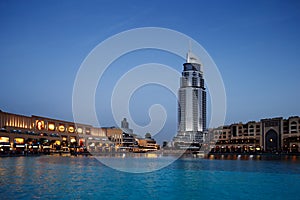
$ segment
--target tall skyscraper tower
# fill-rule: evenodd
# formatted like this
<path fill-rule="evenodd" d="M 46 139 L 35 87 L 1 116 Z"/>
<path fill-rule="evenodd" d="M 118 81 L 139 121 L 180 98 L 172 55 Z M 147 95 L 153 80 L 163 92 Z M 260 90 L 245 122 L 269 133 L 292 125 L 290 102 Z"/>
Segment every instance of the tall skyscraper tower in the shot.
<path fill-rule="evenodd" d="M 191 145 L 203 142 L 204 138 L 204 133 L 206 130 L 206 90 L 205 92 L 202 64 L 198 58 L 190 51 L 187 54 L 186 63 L 183 64 L 184 70 L 183 68 L 182 76 L 180 82 L 180 87 L 178 93 L 178 132 L 176 136 L 173 141 L 182 147 L 186 147 Z"/>

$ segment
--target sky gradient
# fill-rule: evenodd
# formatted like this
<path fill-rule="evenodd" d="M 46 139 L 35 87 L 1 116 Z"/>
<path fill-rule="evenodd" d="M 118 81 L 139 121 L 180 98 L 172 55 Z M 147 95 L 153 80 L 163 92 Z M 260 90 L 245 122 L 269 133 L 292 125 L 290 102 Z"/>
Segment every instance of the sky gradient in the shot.
<path fill-rule="evenodd" d="M 0 5 L 0 58 L 1 86 L 0 109 L 4 111 L 26 115 L 37 115 L 72 121 L 72 96 L 73 84 L 78 70 L 82 62 L 92 49 L 102 41 L 115 34 L 129 29 L 143 27 L 162 27 L 172 29 L 183 33 L 193 38 L 205 48 L 217 65 L 223 78 L 227 96 L 227 106 L 226 123 L 243 122 L 280 116 L 287 117 L 300 114 L 299 102 L 300 98 L 299 88 L 300 62 L 299 56 L 300 50 L 300 5 L 299 1 L 149 1 L 30 1 L 15 1 L 1 0 Z M 111 91 L 114 84 L 121 76 L 136 65 L 151 62 L 156 62 L 166 64 L 181 72 L 184 60 L 164 52 L 149 50 L 130 54 L 125 58 L 121 58 L 114 63 L 99 84 L 96 96 L 98 117 L 105 126 L 119 125 L 114 122 L 109 110 Z M 141 125 L 149 123 L 148 108 L 156 102 L 166 106 L 170 119 L 163 131 L 168 132 L 176 132 L 176 102 L 168 91 L 156 86 L 150 87 L 145 86 L 134 94 L 131 104 L 132 117 Z"/>

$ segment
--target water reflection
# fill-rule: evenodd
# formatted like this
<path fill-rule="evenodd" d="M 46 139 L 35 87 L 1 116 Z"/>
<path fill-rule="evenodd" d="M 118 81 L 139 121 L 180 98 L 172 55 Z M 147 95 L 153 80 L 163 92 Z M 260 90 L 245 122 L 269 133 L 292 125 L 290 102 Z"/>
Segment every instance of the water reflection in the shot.
<path fill-rule="evenodd" d="M 270 161 L 276 160 L 287 161 L 291 161 L 300 162 L 300 160 L 299 156 L 293 155 L 263 155 L 257 154 L 259 155 L 238 154 L 211 154 L 206 156 L 206 159 L 213 160 L 272 160 Z"/>

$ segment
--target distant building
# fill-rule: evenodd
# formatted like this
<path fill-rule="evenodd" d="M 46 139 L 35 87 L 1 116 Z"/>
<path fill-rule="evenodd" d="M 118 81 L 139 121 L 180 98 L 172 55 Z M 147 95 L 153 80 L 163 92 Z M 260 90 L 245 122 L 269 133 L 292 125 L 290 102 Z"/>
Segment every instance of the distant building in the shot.
<path fill-rule="evenodd" d="M 128 129 L 129 127 L 129 123 L 128 123 L 126 118 L 124 118 L 121 123 L 121 128 L 124 128 Z"/>
<path fill-rule="evenodd" d="M 122 122 L 121 120 L 121 128 L 123 131 L 124 132 L 129 134 L 133 134 L 133 130 L 129 128 L 129 123 L 128 123 L 126 118 L 123 118 Z"/>
<path fill-rule="evenodd" d="M 123 138 L 122 136 L 123 132 L 122 129 L 114 127 L 111 127 L 107 128 L 102 128 L 106 130 L 106 134 L 108 139 L 112 142 L 115 143 L 116 146 L 121 146 L 123 142 Z"/>
<path fill-rule="evenodd" d="M 123 139 L 122 144 L 120 148 L 128 151 L 134 151 L 135 148 L 138 148 L 138 144 L 136 139 L 134 135 L 123 131 L 122 136 Z"/>
<path fill-rule="evenodd" d="M 141 152 L 155 151 L 160 149 L 160 147 L 153 138 L 137 138 L 137 140 L 140 153 Z"/>
<path fill-rule="evenodd" d="M 178 132 L 176 136 L 173 140 L 175 144 L 181 148 L 191 148 L 190 145 L 203 143 L 204 138 L 204 134 L 206 130 L 206 93 L 204 83 L 202 64 L 198 58 L 190 52 L 188 52 L 187 55 L 186 63 L 183 64 L 184 68 L 182 74 L 180 82 L 180 87 L 178 93 L 179 102 L 178 105 Z"/>
<path fill-rule="evenodd" d="M 300 118 L 297 116 L 287 118 L 286 120 L 281 117 L 266 119 L 262 119 L 258 122 L 252 121 L 245 123 L 236 123 L 218 128 L 212 129 L 209 130 L 209 134 L 213 139 L 210 147 L 212 152 L 236 152 L 240 153 L 263 152 L 281 152 L 288 153 L 299 152 L 300 142 Z"/>

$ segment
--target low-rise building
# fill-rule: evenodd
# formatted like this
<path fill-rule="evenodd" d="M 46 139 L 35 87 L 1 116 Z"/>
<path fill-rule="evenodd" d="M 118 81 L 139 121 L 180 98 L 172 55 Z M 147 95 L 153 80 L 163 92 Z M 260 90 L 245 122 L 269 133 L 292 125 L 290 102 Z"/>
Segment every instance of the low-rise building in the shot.
<path fill-rule="evenodd" d="M 283 152 L 288 153 L 295 152 L 299 152 L 300 142 L 300 119 L 298 116 L 294 116 L 287 119 L 280 117 L 268 119 L 262 119 L 258 122 L 252 121 L 245 123 L 236 123 L 229 125 L 209 130 L 209 137 L 211 138 L 211 142 L 210 147 L 212 152 L 246 152 Z"/>
<path fill-rule="evenodd" d="M 46 151 L 55 150 L 63 151 L 64 150 L 69 151 L 69 147 L 80 147 L 87 146 L 87 148 L 91 148 L 96 145 L 92 141 L 94 140 L 99 142 L 106 138 L 105 132 L 100 128 L 96 128 L 90 125 L 71 122 L 39 116 L 31 115 L 33 116 L 27 116 L 21 115 L 0 111 L 0 151 L 5 152 L 8 148 L 12 151 L 17 153 Z"/>
<path fill-rule="evenodd" d="M 146 152 L 151 151 L 155 151 L 160 149 L 160 147 L 157 143 L 153 138 L 137 138 L 138 148 L 139 146 L 139 151 Z"/>
<path fill-rule="evenodd" d="M 128 122 L 124 118 L 123 123 L 124 128 L 110 127 L 105 127 L 101 128 L 86 124 L 82 124 L 39 116 L 26 116 L 0 111 L 0 153 L 6 154 L 7 152 L 20 153 L 30 153 L 61 151 L 69 151 L 71 147 L 78 149 L 83 148 L 90 152 L 104 152 L 135 151 L 139 148 L 138 141 L 135 134 L 133 134 L 133 130 L 129 128 Z M 157 148 L 155 140 L 146 140 L 141 146 L 141 148 L 149 148 L 147 149 Z"/>

